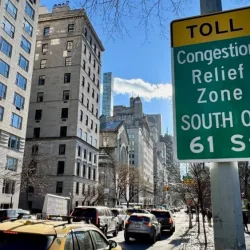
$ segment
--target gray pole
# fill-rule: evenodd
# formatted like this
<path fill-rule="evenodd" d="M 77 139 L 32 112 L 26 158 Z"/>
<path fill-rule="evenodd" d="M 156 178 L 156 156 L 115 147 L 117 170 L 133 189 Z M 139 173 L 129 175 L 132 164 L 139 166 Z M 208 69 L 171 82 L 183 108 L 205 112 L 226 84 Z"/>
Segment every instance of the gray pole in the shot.
<path fill-rule="evenodd" d="M 214 235 L 215 249 L 218 250 L 245 250 L 246 248 L 245 244 L 244 231 L 242 216 L 242 210 L 240 189 L 238 169 L 238 165 L 237 162 L 230 162 L 226 163 L 212 163 L 210 167 L 211 181 L 212 205 L 213 212 L 214 231 Z M 201 15 L 213 13 L 222 11 L 222 5 L 221 0 L 200 0 L 200 5 Z"/>

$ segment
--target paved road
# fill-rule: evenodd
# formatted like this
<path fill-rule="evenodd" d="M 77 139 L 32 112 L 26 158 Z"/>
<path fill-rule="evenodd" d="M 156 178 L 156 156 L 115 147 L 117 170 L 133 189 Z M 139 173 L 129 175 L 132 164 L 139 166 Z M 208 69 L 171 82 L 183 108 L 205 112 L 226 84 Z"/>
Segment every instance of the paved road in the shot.
<path fill-rule="evenodd" d="M 163 232 L 162 237 L 162 239 L 154 244 L 153 245 L 143 240 L 139 241 L 132 241 L 132 239 L 130 243 L 125 243 L 124 238 L 124 232 L 119 232 L 118 236 L 110 239 L 112 239 L 118 242 L 121 246 L 123 250 L 171 250 L 175 250 L 179 249 L 180 243 L 181 235 L 183 235 L 187 228 L 186 227 L 188 224 L 188 217 L 184 212 L 180 212 L 175 214 L 175 217 L 176 229 L 175 233 L 171 236 L 166 232 Z"/>

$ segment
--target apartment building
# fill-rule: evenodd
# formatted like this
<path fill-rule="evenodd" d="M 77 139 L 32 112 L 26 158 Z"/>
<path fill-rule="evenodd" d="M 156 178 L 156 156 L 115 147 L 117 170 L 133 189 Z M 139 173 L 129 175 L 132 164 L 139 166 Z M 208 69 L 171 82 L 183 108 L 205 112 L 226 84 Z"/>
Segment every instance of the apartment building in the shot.
<path fill-rule="evenodd" d="M 51 14 L 42 7 L 38 22 L 37 37 L 30 103 L 25 154 L 30 155 L 46 154 L 47 158 L 50 154 L 52 161 L 44 172 L 49 183 L 46 187 L 46 193 L 50 193 L 70 197 L 71 209 L 78 205 L 88 205 L 94 202 L 96 195 L 96 186 L 98 182 L 99 120 L 99 108 L 101 57 L 104 48 L 84 10 L 77 9 L 71 10 L 67 1 L 66 4 L 55 4 Z M 44 197 L 35 187 L 31 187 L 28 200 L 29 208 L 37 210 L 42 208 Z M 20 197 L 20 204 L 25 207 L 25 193 Z M 86 199 L 86 193 L 92 198 Z"/>
<path fill-rule="evenodd" d="M 20 174 L 22 170 L 22 164 L 25 142 L 27 123 L 32 74 L 35 46 L 37 22 L 38 16 L 39 0 L 23 0 L 21 1 L 11 0 L 0 1 L 0 18 L 1 22 L 0 35 L 0 208 L 18 207 L 20 187 Z"/>
<path fill-rule="evenodd" d="M 113 116 L 113 96 L 114 84 L 114 80 L 112 72 L 108 72 L 103 74 L 103 89 L 102 106 L 102 114 L 106 116 Z"/>

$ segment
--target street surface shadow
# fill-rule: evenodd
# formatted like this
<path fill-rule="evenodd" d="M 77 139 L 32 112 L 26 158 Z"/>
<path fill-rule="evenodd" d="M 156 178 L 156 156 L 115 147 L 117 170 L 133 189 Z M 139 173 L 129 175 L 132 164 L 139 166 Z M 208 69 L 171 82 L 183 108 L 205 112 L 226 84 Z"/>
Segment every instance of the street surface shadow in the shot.
<path fill-rule="evenodd" d="M 124 250 L 146 250 L 153 246 L 155 246 L 151 243 L 150 243 L 148 238 L 147 237 L 136 240 L 131 238 L 129 243 L 125 243 L 125 241 L 121 242 L 119 242 L 119 244 L 122 248 Z M 159 240 L 155 243 L 162 241 L 167 240 L 167 239 L 172 236 L 167 232 L 162 231 L 164 232 L 162 232 L 161 240 Z"/>

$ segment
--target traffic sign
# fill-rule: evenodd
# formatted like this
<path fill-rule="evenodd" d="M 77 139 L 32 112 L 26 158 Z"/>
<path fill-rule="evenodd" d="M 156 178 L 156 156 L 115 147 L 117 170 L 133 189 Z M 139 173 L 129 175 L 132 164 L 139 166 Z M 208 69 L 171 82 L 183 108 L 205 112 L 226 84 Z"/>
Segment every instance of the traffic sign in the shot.
<path fill-rule="evenodd" d="M 240 160 L 248 160 L 250 157 L 250 27 L 249 22 L 250 8 L 243 8 L 230 11 L 184 19 L 176 20 L 171 23 L 171 44 L 172 48 L 173 96 L 175 140 L 175 152 L 177 160 L 181 162 L 208 161 L 222 162 Z"/>

